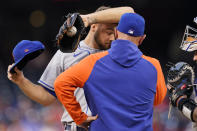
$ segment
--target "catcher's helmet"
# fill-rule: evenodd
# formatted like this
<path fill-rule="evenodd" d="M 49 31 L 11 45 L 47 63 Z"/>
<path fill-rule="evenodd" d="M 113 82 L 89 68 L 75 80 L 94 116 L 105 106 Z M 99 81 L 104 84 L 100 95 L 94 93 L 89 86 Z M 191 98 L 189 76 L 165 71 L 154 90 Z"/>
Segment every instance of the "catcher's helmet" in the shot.
<path fill-rule="evenodd" d="M 196 51 L 197 49 L 197 29 L 194 28 L 188 25 L 187 24 L 185 31 L 182 41 L 180 48 L 185 51 L 192 52 L 192 51 Z M 194 17 L 194 21 L 197 25 L 197 16 L 195 19 Z"/>

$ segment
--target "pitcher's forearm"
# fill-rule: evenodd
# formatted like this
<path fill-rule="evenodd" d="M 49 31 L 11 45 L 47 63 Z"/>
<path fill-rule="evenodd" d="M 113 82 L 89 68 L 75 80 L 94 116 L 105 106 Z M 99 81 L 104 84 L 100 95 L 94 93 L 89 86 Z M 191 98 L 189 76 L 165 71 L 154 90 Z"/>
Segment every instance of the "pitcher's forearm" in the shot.
<path fill-rule="evenodd" d="M 25 78 L 23 79 L 18 83 L 17 84 L 20 89 L 24 92 L 24 94 L 34 101 L 39 103 L 45 106 L 46 106 L 52 103 L 56 100 L 56 98 L 45 90 L 42 86 L 38 85 L 37 85 L 33 83 L 29 80 Z"/>
<path fill-rule="evenodd" d="M 118 23 L 122 14 L 127 13 L 134 13 L 134 12 L 133 8 L 129 7 L 119 7 L 115 8 L 112 8 L 96 12 L 89 14 L 88 13 L 89 17 L 88 18 L 89 24 L 102 23 Z"/>

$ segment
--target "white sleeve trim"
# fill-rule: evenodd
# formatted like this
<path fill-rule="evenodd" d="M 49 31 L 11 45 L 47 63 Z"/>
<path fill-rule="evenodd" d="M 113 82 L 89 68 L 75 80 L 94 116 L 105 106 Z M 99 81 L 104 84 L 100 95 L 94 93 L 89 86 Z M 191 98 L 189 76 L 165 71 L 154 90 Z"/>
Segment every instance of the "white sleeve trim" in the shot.
<path fill-rule="evenodd" d="M 51 86 L 40 80 L 37 82 L 46 88 L 52 91 L 54 91 L 54 88 Z"/>

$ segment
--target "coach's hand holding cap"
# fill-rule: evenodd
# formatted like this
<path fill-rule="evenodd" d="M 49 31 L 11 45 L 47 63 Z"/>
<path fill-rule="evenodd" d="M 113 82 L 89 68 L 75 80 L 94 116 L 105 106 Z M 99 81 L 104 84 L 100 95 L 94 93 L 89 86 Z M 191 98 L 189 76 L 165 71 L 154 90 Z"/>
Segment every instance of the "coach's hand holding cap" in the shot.
<path fill-rule="evenodd" d="M 43 44 L 41 42 L 37 41 L 22 40 L 22 41 L 17 44 L 13 50 L 12 54 L 14 58 L 15 63 L 12 66 L 10 70 L 11 73 L 15 73 L 14 68 L 16 67 L 20 70 L 22 70 L 27 63 L 31 60 L 35 58 L 41 54 L 44 50 L 45 48 Z"/>

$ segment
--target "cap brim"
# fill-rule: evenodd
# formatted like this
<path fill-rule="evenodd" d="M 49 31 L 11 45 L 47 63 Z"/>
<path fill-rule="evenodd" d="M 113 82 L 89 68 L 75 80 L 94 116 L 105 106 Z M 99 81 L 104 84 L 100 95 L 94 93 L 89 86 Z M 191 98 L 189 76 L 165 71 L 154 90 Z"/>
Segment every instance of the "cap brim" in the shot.
<path fill-rule="evenodd" d="M 19 67 L 17 65 L 21 62 L 22 62 L 23 57 L 22 59 L 21 57 L 21 59 L 14 63 L 14 65 L 12 65 L 12 66 L 9 71 L 9 72 L 13 74 L 14 73 L 16 73 L 14 69 L 15 67 Z"/>
<path fill-rule="evenodd" d="M 45 49 L 41 49 L 37 50 L 28 54 L 27 55 L 16 62 L 15 63 L 11 68 L 9 72 L 12 73 L 16 73 L 14 69 L 16 67 L 20 70 L 22 70 L 29 61 L 39 56 L 44 50 Z"/>

